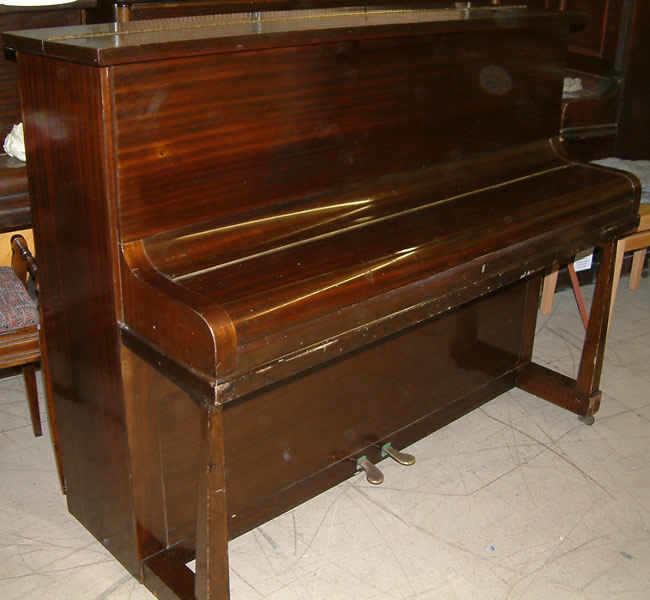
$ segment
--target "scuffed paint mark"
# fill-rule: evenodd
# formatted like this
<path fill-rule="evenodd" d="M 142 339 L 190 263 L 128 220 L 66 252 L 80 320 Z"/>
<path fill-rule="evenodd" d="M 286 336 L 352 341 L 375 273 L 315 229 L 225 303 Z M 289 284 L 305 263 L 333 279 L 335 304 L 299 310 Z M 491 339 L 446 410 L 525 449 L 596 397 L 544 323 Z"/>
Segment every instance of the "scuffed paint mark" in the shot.
<path fill-rule="evenodd" d="M 307 349 L 293 356 L 283 359 L 287 362 L 301 358 L 306 355 L 311 353 L 320 351 L 334 344 L 338 343 L 338 338 L 335 340 L 329 341 L 315 346 Z"/>

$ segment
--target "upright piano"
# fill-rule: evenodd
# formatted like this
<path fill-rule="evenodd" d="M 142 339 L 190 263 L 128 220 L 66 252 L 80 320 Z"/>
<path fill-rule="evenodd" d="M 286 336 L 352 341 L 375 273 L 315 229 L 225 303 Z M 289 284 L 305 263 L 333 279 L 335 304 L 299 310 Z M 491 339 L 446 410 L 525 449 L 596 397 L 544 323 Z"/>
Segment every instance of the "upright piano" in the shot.
<path fill-rule="evenodd" d="M 7 33 L 4 40 L 18 55 L 36 245 L 41 266 L 41 302 L 70 512 L 136 577 L 161 598 L 229 598 L 228 541 L 364 469 L 372 482 L 381 482 L 381 459 L 405 460 L 404 447 L 515 386 L 590 419 L 597 410 L 612 277 L 613 239 L 636 224 L 640 187 L 634 176 L 568 160 L 558 141 L 567 34 L 580 15 L 518 9 L 428 10 L 355 8 L 224 15 Z M 532 358 L 541 276 L 547 266 L 597 244 L 603 255 L 579 369 L 572 379 L 535 363 Z M 196 575 L 185 565 L 196 558 Z"/>

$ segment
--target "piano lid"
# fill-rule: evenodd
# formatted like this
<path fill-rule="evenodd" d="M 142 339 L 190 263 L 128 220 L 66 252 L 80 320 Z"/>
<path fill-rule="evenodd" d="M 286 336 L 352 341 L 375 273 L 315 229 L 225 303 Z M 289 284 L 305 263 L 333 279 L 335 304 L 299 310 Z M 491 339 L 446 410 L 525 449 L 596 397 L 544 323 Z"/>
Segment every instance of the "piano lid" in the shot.
<path fill-rule="evenodd" d="M 154 60 L 170 56 L 178 57 L 211 53 L 239 51 L 265 47 L 310 44 L 349 39 L 363 39 L 471 30 L 489 27 L 498 29 L 578 24 L 584 22 L 585 15 L 577 13 L 526 10 L 521 8 L 433 9 L 403 9 L 353 7 L 343 8 L 225 14 L 196 17 L 66 27 L 10 32 L 3 35 L 4 47 L 32 54 L 42 54 L 70 61 L 105 66 L 116 64 Z"/>

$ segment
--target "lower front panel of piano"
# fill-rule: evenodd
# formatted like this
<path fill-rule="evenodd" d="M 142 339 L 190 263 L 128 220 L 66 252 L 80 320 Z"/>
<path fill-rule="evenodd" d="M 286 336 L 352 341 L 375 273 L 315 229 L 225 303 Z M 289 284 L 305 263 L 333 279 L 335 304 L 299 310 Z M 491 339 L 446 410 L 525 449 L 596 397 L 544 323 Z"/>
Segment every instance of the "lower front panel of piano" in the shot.
<path fill-rule="evenodd" d="M 381 445 L 387 442 L 401 449 L 514 386 L 514 373 L 518 365 L 525 304 L 526 284 L 516 284 L 318 367 L 266 389 L 230 402 L 223 407 L 224 448 L 229 539 L 233 538 L 357 473 L 357 459 L 365 455 L 373 464 L 381 459 Z M 167 547 L 192 555 L 196 530 L 201 408 L 189 395 L 139 357 L 129 354 L 132 365 L 135 404 L 130 407 L 130 431 L 135 511 L 139 526 L 141 555 L 145 557 Z"/>

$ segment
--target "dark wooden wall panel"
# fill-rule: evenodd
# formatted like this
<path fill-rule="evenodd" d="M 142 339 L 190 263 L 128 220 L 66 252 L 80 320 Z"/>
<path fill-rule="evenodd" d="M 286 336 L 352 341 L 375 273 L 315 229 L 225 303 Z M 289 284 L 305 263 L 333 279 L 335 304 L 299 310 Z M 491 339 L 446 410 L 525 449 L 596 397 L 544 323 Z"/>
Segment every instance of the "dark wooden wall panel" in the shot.
<path fill-rule="evenodd" d="M 613 61 L 616 50 L 616 46 L 620 25 L 622 0 L 561 0 L 562 9 L 570 11 L 581 11 L 588 14 L 588 20 L 584 31 L 573 33 L 570 40 L 570 52 L 586 57 L 590 57 L 598 60 Z"/>
<path fill-rule="evenodd" d="M 624 158 L 650 160 L 650 0 L 636 0 L 629 41 L 629 50 L 625 67 L 625 83 L 619 115 L 619 134 L 616 144 L 616 155 Z"/>
<path fill-rule="evenodd" d="M 569 44 L 568 67 L 604 76 L 610 76 L 612 71 L 616 55 L 625 0 L 534 0 L 526 3 L 529 7 L 539 8 L 541 4 L 546 9 L 583 13 L 588 17 L 585 26 L 572 32 L 569 38 Z"/>

